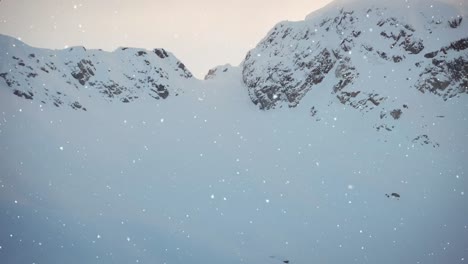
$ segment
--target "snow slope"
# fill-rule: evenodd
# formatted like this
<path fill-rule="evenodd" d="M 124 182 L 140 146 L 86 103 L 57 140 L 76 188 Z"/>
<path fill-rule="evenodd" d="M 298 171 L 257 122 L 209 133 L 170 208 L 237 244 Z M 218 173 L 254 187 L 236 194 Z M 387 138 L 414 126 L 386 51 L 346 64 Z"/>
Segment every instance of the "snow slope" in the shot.
<path fill-rule="evenodd" d="M 372 34 L 354 40 L 351 53 L 340 50 L 340 56 L 318 84 L 312 85 L 291 108 L 287 89 L 275 91 L 266 102 L 271 103 L 270 111 L 261 111 L 252 96 L 264 86 L 250 86 L 244 81 L 256 78 L 271 86 L 285 69 L 291 72 L 290 85 L 304 81 L 305 68 L 295 68 L 291 61 L 292 54 L 303 54 L 306 41 L 295 38 L 293 32 L 301 32 L 324 18 L 342 14 L 333 4 L 297 23 L 282 22 L 262 41 L 240 67 L 218 66 L 202 81 L 191 78 L 172 54 L 162 58 L 151 52 L 138 56 L 139 49 L 118 50 L 112 53 L 77 49 L 58 51 L 38 50 L 6 37 L 1 38 L 0 73 L 7 72 L 0 84 L 0 263 L 287 263 L 463 263 L 467 262 L 468 210 L 466 150 L 468 146 L 467 98 L 465 93 L 423 93 L 415 87 L 415 80 L 433 60 L 424 56 L 426 52 L 438 50 L 437 59 L 466 58 L 466 50 L 440 50 L 454 40 L 465 37 L 466 20 L 455 30 L 442 23 L 432 28 L 434 36 L 450 31 L 452 38 L 441 38 L 440 43 L 424 42 L 425 49 L 417 54 L 409 54 L 401 47 L 389 48 L 390 41 L 381 37 L 380 31 L 393 32 L 392 19 Z M 335 24 L 330 20 L 332 30 L 319 39 L 321 47 L 311 49 L 314 57 L 321 55 L 331 58 L 339 45 Z M 155 100 L 151 82 L 138 83 L 148 77 L 168 88 L 168 100 Z M 383 59 L 375 50 L 382 50 L 389 54 L 406 56 L 400 64 Z M 112 82 L 126 89 L 113 97 L 101 92 Z M 270 46 L 264 44 L 280 29 L 291 32 L 284 39 L 277 37 Z M 338 92 L 332 88 L 350 75 L 358 76 Z M 88 74 L 90 67 L 79 67 L 82 58 L 91 61 L 94 75 Z M 53 62 L 57 69 L 47 73 L 39 68 Z M 277 66 L 278 76 L 268 78 L 271 64 Z M 373 44 L 373 52 L 361 50 L 360 43 Z M 371 24 L 382 19 L 374 8 Z M 60 91 L 62 104 L 54 105 L 56 93 Z M 378 93 L 373 99 L 355 99 L 372 93 Z M 157 77 L 159 67 L 169 78 Z M 78 69 L 82 74 L 75 79 L 71 73 Z M 400 199 L 386 197 L 392 193 L 399 193 Z M 329 56 L 322 52 L 324 47 L 331 47 Z M 246 76 L 246 68 L 253 66 L 251 75 Z M 70 107 L 77 100 L 83 108 Z M 359 24 L 348 23 L 352 32 Z M 33 52 L 40 63 L 28 57 Z M 36 73 L 37 77 L 27 77 L 27 73 Z"/>

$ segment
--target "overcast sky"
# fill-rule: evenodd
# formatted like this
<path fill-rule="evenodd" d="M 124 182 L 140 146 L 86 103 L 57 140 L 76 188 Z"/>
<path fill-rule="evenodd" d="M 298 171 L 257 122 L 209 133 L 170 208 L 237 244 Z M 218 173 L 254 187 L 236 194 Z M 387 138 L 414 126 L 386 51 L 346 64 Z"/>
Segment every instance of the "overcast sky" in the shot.
<path fill-rule="evenodd" d="M 63 48 L 67 46 L 82 45 L 88 48 L 100 48 L 111 51 L 120 46 L 126 46 L 150 49 L 157 48 L 164 48 L 172 52 L 189 67 L 192 72 L 199 78 L 203 77 L 209 69 L 217 65 L 228 63 L 238 65 L 249 50 L 255 46 L 277 22 L 284 20 L 301 20 L 309 13 L 329 3 L 332 0 L 157 0 L 33 0 L 0 0 L 0 33 L 20 38 L 29 45 L 47 48 Z"/>

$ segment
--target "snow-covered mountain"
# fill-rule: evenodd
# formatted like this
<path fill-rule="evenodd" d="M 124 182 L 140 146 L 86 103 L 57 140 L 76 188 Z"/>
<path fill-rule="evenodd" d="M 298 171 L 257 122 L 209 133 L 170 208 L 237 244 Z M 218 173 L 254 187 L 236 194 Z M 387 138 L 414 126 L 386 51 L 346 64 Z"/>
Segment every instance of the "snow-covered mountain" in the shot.
<path fill-rule="evenodd" d="M 243 80 L 248 87 L 251 100 L 262 109 L 269 109 L 284 105 L 291 107 L 297 106 L 311 89 L 326 89 L 343 104 L 365 111 L 374 108 L 384 108 L 379 106 L 397 93 L 402 104 L 407 100 L 409 89 L 416 89 L 423 93 L 434 93 L 446 100 L 468 92 L 468 27 L 461 14 L 466 13 L 467 6 L 451 6 L 438 1 L 412 1 L 397 0 L 393 1 L 335 1 L 322 9 L 307 16 L 306 20 L 297 22 L 282 22 L 276 25 L 256 47 L 248 53 L 243 64 Z M 376 86 L 376 78 L 380 84 Z"/>
<path fill-rule="evenodd" d="M 195 79 L 176 57 L 162 48 L 151 51 L 129 48 L 108 52 L 77 47 L 55 51 L 34 48 L 7 36 L 0 36 L 0 263 L 233 263 L 279 264 L 332 263 L 465 263 L 468 259 L 466 244 L 468 233 L 468 166 L 466 162 L 468 126 L 466 5 L 462 2 L 456 7 L 445 2 L 395 0 L 390 3 L 368 0 L 338 0 L 298 22 L 281 22 L 248 54 L 241 66 L 221 65 L 210 70 L 203 81 Z"/>
<path fill-rule="evenodd" d="M 248 53 L 242 65 L 242 79 L 252 100 L 261 109 L 270 109 L 285 105 L 295 108 L 311 89 L 329 90 L 334 100 L 357 109 L 367 111 L 377 107 L 397 93 L 401 101 L 405 100 L 408 88 L 416 89 L 423 93 L 434 93 L 445 100 L 468 93 L 467 67 L 468 27 L 463 21 L 463 16 L 467 11 L 465 6 L 454 6 L 440 1 L 411 1 L 399 0 L 390 2 L 353 0 L 337 0 L 299 22 L 282 22 L 276 25 L 256 47 Z M 149 96 L 158 99 L 180 94 L 185 86 L 192 86 L 195 81 L 190 72 L 176 57 L 162 49 L 150 51 L 132 48 L 121 48 L 111 53 L 98 50 L 87 51 L 84 47 L 76 47 L 55 51 L 32 48 L 21 42 L 0 34 L 2 63 L 0 70 L 0 76 L 16 95 L 31 100 L 35 95 L 44 105 L 48 102 L 57 105 L 64 104 L 83 109 L 81 101 L 98 93 L 109 100 L 129 102 L 141 97 Z M 230 66 L 221 66 L 210 70 L 206 78 L 211 78 L 221 68 Z M 383 80 L 383 85 L 377 87 L 373 84 L 375 79 Z M 60 86 L 59 91 L 50 91 L 48 86 L 55 87 Z"/>
<path fill-rule="evenodd" d="M 98 50 L 87 50 L 83 47 L 73 47 L 62 50 L 50 50 L 33 48 L 19 41 L 4 35 L 0 35 L 0 76 L 2 80 L 2 86 L 7 86 L 16 95 L 23 98 L 37 101 L 44 105 L 51 104 L 57 107 L 64 105 L 77 109 L 87 111 L 86 102 L 96 96 L 95 100 L 104 99 L 108 101 L 120 101 L 126 103 L 140 99 L 152 98 L 157 100 L 179 95 L 183 91 L 183 87 L 194 81 L 192 74 L 175 56 L 163 49 L 155 49 L 151 51 L 132 48 L 120 48 L 111 53 Z"/>

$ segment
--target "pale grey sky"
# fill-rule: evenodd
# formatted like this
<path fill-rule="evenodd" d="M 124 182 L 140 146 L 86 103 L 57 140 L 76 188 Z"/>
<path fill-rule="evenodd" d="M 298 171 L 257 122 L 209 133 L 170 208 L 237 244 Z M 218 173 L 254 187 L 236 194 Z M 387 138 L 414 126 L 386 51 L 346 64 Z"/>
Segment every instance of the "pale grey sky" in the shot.
<path fill-rule="evenodd" d="M 172 52 L 189 67 L 192 72 L 199 78 L 203 77 L 210 68 L 220 64 L 230 63 L 236 65 L 241 62 L 248 50 L 255 46 L 277 22 L 284 20 L 301 20 L 309 13 L 331 2 L 331 0 L 238 0 L 234 1 L 216 0 L 93 0 L 0 0 L 0 33 L 20 38 L 29 45 L 47 48 L 63 48 L 67 46 L 83 45 L 88 48 L 100 48 L 111 51 L 120 46 L 126 46 L 150 49 L 155 48 L 164 48 Z"/>

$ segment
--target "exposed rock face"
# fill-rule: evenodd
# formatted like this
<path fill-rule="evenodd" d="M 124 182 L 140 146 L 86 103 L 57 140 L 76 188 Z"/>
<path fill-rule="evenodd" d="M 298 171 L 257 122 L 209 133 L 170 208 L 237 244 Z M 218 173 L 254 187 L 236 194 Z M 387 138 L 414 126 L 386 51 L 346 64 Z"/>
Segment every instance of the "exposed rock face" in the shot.
<path fill-rule="evenodd" d="M 0 35 L 0 84 L 5 86 L 12 90 L 13 94 L 29 100 L 38 100 L 43 104 L 51 104 L 58 107 L 66 105 L 76 110 L 86 111 L 85 102 L 87 98 L 103 98 L 108 101 L 117 101 L 128 103 L 143 97 L 158 99 L 165 99 L 171 96 L 176 96 L 183 92 L 182 88 L 188 82 L 194 81 L 193 76 L 183 63 L 163 49 L 156 49 L 152 52 L 140 49 L 126 48 L 121 48 L 111 53 L 95 50 L 87 50 L 82 47 L 73 47 L 68 49 L 56 51 L 32 48 L 19 41 L 9 37 Z"/>
<path fill-rule="evenodd" d="M 419 74 L 419 78 L 415 86 L 419 90 L 422 92 L 429 92 L 441 96 L 445 101 L 461 94 L 468 94 L 468 55 L 466 51 L 468 48 L 468 38 L 464 38 L 457 41 L 453 42 L 448 46 L 444 47 L 437 51 L 435 51 L 425 54 L 425 58 L 432 59 L 430 64 L 428 62 L 423 72 Z"/>
<path fill-rule="evenodd" d="M 207 74 L 205 75 L 204 80 L 214 79 L 216 77 L 220 75 L 229 71 L 232 67 L 231 65 L 227 64 L 225 65 L 223 65 L 215 67 L 209 70 Z"/>
<path fill-rule="evenodd" d="M 412 141 L 414 144 L 418 144 L 422 146 L 429 145 L 433 147 L 434 148 L 436 148 L 440 146 L 439 143 L 435 142 L 434 142 L 430 139 L 428 135 L 424 134 L 422 135 L 420 135 L 414 138 Z"/>
<path fill-rule="evenodd" d="M 373 109 L 378 106 L 388 98 L 380 96 L 378 95 L 380 94 L 362 92 L 358 91 L 350 92 L 343 91 L 337 97 L 342 104 L 348 105 L 355 109 L 367 112 Z"/>
<path fill-rule="evenodd" d="M 333 92 L 336 96 L 340 103 L 350 106 L 355 109 L 361 110 L 366 112 L 371 110 L 380 105 L 386 98 L 376 93 L 356 90 L 346 89 L 345 88 L 353 84 L 355 79 L 359 78 L 359 73 L 356 69 L 356 67 L 351 64 L 351 60 L 348 56 L 340 59 L 340 61 L 336 68 L 335 73 L 335 77 L 339 82 L 333 86 Z"/>
<path fill-rule="evenodd" d="M 33 93 L 29 91 L 30 92 L 23 92 L 18 90 L 14 90 L 14 94 L 20 97 L 22 97 L 26 99 L 32 100 L 34 96 L 34 94 Z"/>
<path fill-rule="evenodd" d="M 87 60 L 83 59 L 77 63 L 77 67 L 71 72 L 71 75 L 77 80 L 78 80 L 81 85 L 85 85 L 88 80 L 89 80 L 91 76 L 94 76 L 94 71 L 96 71 L 96 70 L 93 64 L 90 60 Z"/>
<path fill-rule="evenodd" d="M 334 66 L 337 60 L 337 56 L 325 47 L 316 56 L 288 57 L 274 65 L 266 69 L 265 75 L 259 76 L 254 75 L 257 66 L 255 59 L 251 60 L 252 52 L 247 55 L 243 70 L 243 78 L 244 82 L 249 88 L 249 94 L 253 102 L 258 105 L 262 109 L 271 109 L 277 106 L 278 102 L 287 102 L 290 107 L 295 107 L 310 89 L 321 82 Z M 301 78 L 296 77 L 299 72 Z M 288 66 L 293 63 L 293 68 Z M 293 58 L 293 62 L 288 60 Z"/>
<path fill-rule="evenodd" d="M 448 21 L 450 27 L 452 28 L 456 28 L 460 26 L 463 20 L 463 17 L 456 17 L 458 18 L 453 18 L 453 19 Z"/>
<path fill-rule="evenodd" d="M 387 25 L 386 30 L 384 28 L 380 33 L 381 37 L 387 39 L 390 44 L 389 47 L 392 49 L 396 47 L 401 47 L 409 54 L 418 54 L 424 49 L 423 40 L 414 36 L 415 29 L 410 25 L 400 21 L 394 17 L 389 18 L 380 20 L 376 25 L 381 28 L 385 25 Z"/>
<path fill-rule="evenodd" d="M 298 22 L 284 22 L 277 24 L 256 47 L 248 53 L 242 65 L 242 77 L 253 103 L 261 109 L 266 110 L 284 106 L 296 107 L 311 89 L 329 90 L 339 102 L 357 109 L 367 111 L 381 105 L 387 97 L 379 85 L 369 85 L 368 79 L 372 77 L 372 65 L 388 64 L 388 69 L 392 69 L 396 64 L 410 72 L 404 85 L 409 88 L 414 87 L 422 92 L 429 91 L 445 99 L 467 93 L 467 60 L 466 49 L 468 40 L 464 38 L 444 46 L 444 42 L 437 40 L 441 45 L 439 50 L 427 52 L 427 46 L 433 47 L 436 39 L 448 32 L 461 29 L 463 20 L 461 16 L 445 18 L 448 22 L 445 26 L 437 21 L 442 21 L 443 17 L 429 19 L 428 15 L 422 12 L 410 20 L 391 8 L 370 6 L 358 7 L 344 5 L 343 7 L 333 6 L 319 13 L 309 16 L 307 20 Z M 336 78 L 337 82 L 330 85 L 331 80 Z"/>
<path fill-rule="evenodd" d="M 160 58 L 163 59 L 169 57 L 169 56 L 165 50 L 163 49 L 154 49 L 154 53 Z"/>
<path fill-rule="evenodd" d="M 397 120 L 401 117 L 402 113 L 402 110 L 400 109 L 395 109 L 391 111 L 390 114 L 393 118 L 393 119 Z"/>
<path fill-rule="evenodd" d="M 353 82 L 355 78 L 359 77 L 359 73 L 355 70 L 357 69 L 351 64 L 351 61 L 349 57 L 345 57 L 344 59 L 341 59 L 335 70 L 335 76 L 339 81 L 338 83 L 334 85 L 333 90 L 334 93 L 340 92 L 349 84 Z"/>

